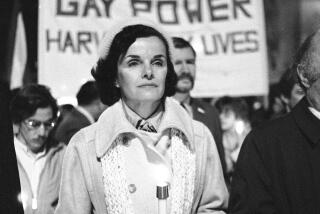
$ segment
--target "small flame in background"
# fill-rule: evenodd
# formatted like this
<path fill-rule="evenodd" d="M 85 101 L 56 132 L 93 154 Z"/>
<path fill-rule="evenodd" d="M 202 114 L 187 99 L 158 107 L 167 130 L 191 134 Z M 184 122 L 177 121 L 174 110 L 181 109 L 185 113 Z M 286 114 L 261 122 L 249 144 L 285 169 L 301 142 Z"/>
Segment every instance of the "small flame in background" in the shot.
<path fill-rule="evenodd" d="M 244 132 L 245 126 L 244 122 L 240 120 L 236 121 L 235 125 L 235 129 L 238 134 L 242 134 Z"/>
<path fill-rule="evenodd" d="M 21 192 L 21 193 L 18 194 L 17 198 L 18 202 L 22 203 L 24 211 L 27 203 L 27 195 Z"/>

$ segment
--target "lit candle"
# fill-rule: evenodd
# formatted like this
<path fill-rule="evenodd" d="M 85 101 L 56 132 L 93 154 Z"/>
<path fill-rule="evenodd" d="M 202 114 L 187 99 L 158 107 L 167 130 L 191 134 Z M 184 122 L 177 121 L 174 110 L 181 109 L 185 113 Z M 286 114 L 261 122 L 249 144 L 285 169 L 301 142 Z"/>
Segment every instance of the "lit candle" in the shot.
<path fill-rule="evenodd" d="M 158 214 L 166 214 L 167 212 L 167 200 L 169 196 L 169 186 L 171 178 L 171 176 L 169 168 L 163 164 L 155 164 L 153 168 L 154 169 L 154 173 L 156 180 L 156 196 L 158 200 Z"/>
<path fill-rule="evenodd" d="M 157 184 L 157 190 L 156 195 L 158 199 L 158 214 L 166 214 L 167 212 L 167 198 L 169 197 L 168 188 L 168 183 L 160 183 L 162 184 Z"/>

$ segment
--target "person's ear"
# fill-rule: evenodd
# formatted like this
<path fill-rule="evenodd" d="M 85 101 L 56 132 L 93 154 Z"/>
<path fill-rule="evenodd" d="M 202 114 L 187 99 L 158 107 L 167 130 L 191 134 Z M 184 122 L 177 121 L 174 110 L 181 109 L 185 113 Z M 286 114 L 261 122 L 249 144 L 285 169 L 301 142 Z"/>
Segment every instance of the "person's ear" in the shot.
<path fill-rule="evenodd" d="M 18 134 L 20 130 L 20 124 L 15 124 L 14 122 L 13 127 L 13 131 L 14 135 Z"/>
<path fill-rule="evenodd" d="M 297 67 L 297 74 L 301 82 L 305 88 L 309 88 L 310 87 L 310 83 L 305 74 L 305 72 L 304 72 L 301 64 L 300 63 Z"/>
<path fill-rule="evenodd" d="M 119 80 L 115 80 L 115 84 L 114 82 L 116 88 L 120 88 L 118 81 Z"/>

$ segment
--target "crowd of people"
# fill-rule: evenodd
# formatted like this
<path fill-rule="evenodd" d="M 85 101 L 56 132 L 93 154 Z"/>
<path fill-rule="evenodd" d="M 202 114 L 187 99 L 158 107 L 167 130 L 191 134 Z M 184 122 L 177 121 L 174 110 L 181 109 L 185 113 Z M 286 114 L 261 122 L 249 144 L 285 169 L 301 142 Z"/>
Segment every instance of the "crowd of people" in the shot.
<path fill-rule="evenodd" d="M 12 204 L 17 201 L 14 213 L 39 214 L 141 213 L 158 214 L 158 203 L 155 190 L 159 184 L 168 186 L 169 195 L 166 202 L 166 213 L 229 213 L 233 214 L 270 213 L 320 213 L 320 144 L 320 80 L 319 63 L 320 45 L 320 30 L 309 36 L 297 52 L 294 63 L 271 90 L 269 102 L 270 110 L 265 110 L 247 97 L 220 97 L 209 102 L 191 97 L 196 75 L 196 52 L 187 40 L 177 37 L 169 37 L 165 31 L 148 20 L 138 18 L 120 22 L 110 28 L 102 41 L 99 56 L 91 71 L 93 79 L 83 84 L 76 95 L 78 106 L 66 105 L 58 106 L 48 87 L 38 84 L 27 85 L 13 92 L 12 97 L 6 96 L 7 102 L 0 111 L 7 117 L 2 117 L 1 136 L 8 144 L 5 158 L 13 167 L 7 177 L 12 189 L 0 194 Z M 2 159 L 0 174 L 7 167 Z"/>

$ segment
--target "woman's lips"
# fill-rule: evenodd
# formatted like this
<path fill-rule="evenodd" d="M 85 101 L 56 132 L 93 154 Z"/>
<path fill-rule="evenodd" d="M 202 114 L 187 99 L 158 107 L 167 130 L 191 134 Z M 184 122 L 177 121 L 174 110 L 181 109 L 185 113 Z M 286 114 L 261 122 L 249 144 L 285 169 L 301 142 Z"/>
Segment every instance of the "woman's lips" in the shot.
<path fill-rule="evenodd" d="M 140 87 L 157 87 L 157 85 L 153 83 L 146 83 L 148 84 L 144 84 L 137 86 Z"/>

